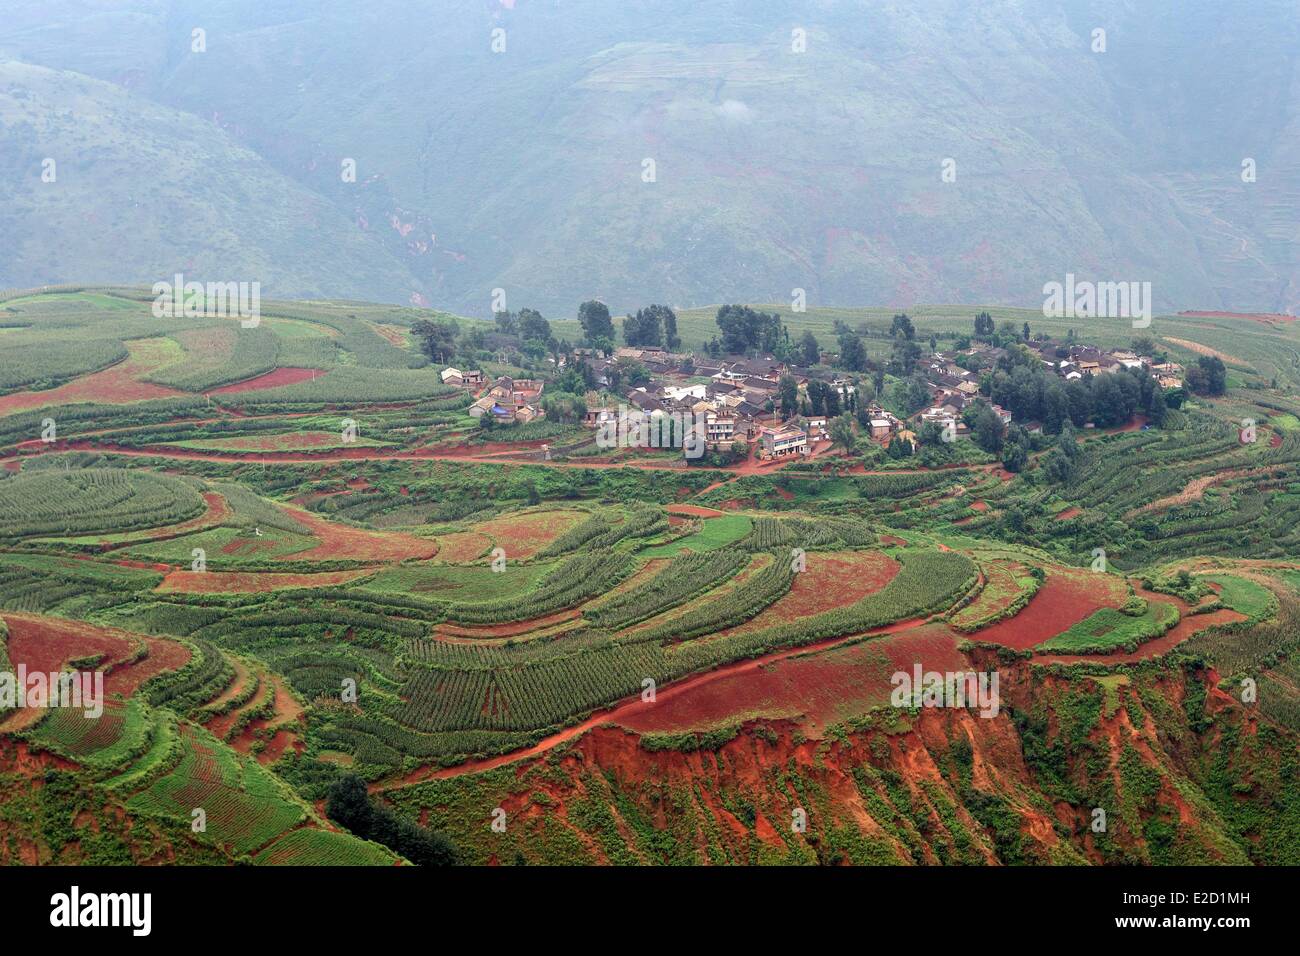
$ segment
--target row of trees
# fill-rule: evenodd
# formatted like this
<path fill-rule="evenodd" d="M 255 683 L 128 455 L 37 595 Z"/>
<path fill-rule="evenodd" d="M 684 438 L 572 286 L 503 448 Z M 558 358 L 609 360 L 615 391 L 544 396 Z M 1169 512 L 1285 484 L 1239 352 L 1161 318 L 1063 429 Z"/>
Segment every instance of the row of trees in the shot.
<path fill-rule="evenodd" d="M 677 317 L 673 310 L 665 305 L 653 304 L 626 316 L 623 322 L 623 335 L 627 346 L 660 346 L 675 352 L 682 344 L 677 328 Z M 584 341 L 593 347 L 606 352 L 611 352 L 617 335 L 609 309 L 605 304 L 596 300 L 588 300 L 579 306 L 578 320 L 583 330 Z"/>

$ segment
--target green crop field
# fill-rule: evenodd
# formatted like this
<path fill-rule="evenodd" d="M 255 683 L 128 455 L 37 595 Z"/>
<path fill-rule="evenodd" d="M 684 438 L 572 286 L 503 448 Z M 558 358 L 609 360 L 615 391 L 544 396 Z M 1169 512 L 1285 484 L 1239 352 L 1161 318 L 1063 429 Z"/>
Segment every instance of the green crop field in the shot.
<path fill-rule="evenodd" d="M 141 860 L 165 843 L 174 855 L 269 865 L 389 865 L 421 859 L 423 841 L 448 838 L 466 862 L 492 861 L 490 812 L 504 800 L 514 821 L 500 862 L 1140 862 L 1290 860 L 1272 816 L 1241 808 L 1287 803 L 1277 753 L 1240 744 L 1235 704 L 1203 705 L 1211 672 L 1226 694 L 1253 685 L 1270 739 L 1293 742 L 1299 729 L 1300 432 L 1287 424 L 1300 413 L 1300 335 L 1293 327 L 1210 317 L 1185 327 L 1152 326 L 1176 361 L 1196 362 L 1190 342 L 1234 357 L 1224 395 L 1194 395 L 1146 429 L 1136 406 L 1125 423 L 1075 428 L 1067 462 L 1059 434 L 1025 433 L 1023 463 L 960 438 L 959 446 L 892 458 L 867 438 L 807 461 L 757 467 L 719 455 L 686 465 L 673 452 L 590 454 L 590 430 L 572 422 L 486 427 L 465 412 L 474 395 L 449 385 L 405 335 L 419 310 L 331 303 L 272 303 L 256 337 L 231 324 L 143 325 L 130 290 L 106 289 L 24 297 L 7 315 L 19 342 L 63 341 L 91 327 L 138 359 L 186 356 L 184 363 L 113 364 L 121 394 L 77 402 L 79 383 L 113 348 L 66 367 L 24 358 L 53 390 L 51 407 L 0 403 L 0 605 L 7 622 L 4 666 L 104 667 L 111 694 L 103 718 L 4 711 L 2 725 L 148 836 L 126 842 Z M 1003 696 L 997 717 L 892 704 L 890 682 L 918 666 L 943 673 L 998 672 Z M 782 314 L 790 335 L 859 326 L 870 361 L 891 362 L 891 310 L 813 310 Z M 1205 811 L 1173 844 L 1149 825 L 1173 807 L 1146 779 L 1156 766 Z M 915 310 L 917 342 L 947 348 L 971 330 L 971 307 Z M 833 830 L 776 847 L 757 835 L 798 801 Z M 330 798 L 359 784 L 387 825 L 340 824 Z M 513 354 L 509 365 L 485 350 L 474 366 L 556 382 L 548 356 Z M 319 369 L 315 379 L 234 391 L 221 388 L 278 369 Z M 1021 789 L 1003 805 L 976 783 L 973 756 Z M 1116 804 L 1114 842 L 1086 842 L 1088 808 Z M 1043 806 L 1071 808 L 1049 847 L 1026 822 Z M 708 309 L 679 315 L 685 340 L 712 338 Z M 1254 770 L 1249 795 L 1214 760 L 1219 749 Z M 1007 309 L 993 316 L 1064 337 L 1068 327 Z M 1137 737 L 1100 738 L 1091 728 L 1122 713 Z M 1086 330 L 1102 347 L 1128 345 L 1126 330 Z M 1243 419 L 1262 423 L 1259 442 L 1241 441 Z M 59 441 L 38 441 L 45 417 L 57 420 Z M 589 406 L 619 398 L 591 388 Z M 1105 586 L 1085 570 L 1105 560 Z"/>
<path fill-rule="evenodd" d="M 1045 652 L 1082 653 L 1103 653 L 1119 649 L 1132 651 L 1141 643 L 1159 636 L 1179 621 L 1178 609 L 1171 604 L 1152 602 L 1138 614 L 1130 614 L 1108 608 L 1099 609 L 1084 620 L 1058 635 L 1038 645 L 1037 650 Z"/>

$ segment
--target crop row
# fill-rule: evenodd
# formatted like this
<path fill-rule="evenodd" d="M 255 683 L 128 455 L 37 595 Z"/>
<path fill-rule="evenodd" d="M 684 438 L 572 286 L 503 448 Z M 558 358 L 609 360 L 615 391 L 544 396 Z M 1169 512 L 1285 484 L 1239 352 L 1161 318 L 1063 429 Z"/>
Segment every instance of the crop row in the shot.
<path fill-rule="evenodd" d="M 674 561 L 650 579 L 598 606 L 584 611 L 584 618 L 594 626 L 609 629 L 629 626 L 670 609 L 701 593 L 706 592 L 739 572 L 749 562 L 749 555 L 737 548 L 690 554 Z"/>
<path fill-rule="evenodd" d="M 75 535 L 109 531 L 120 532 L 181 522 L 202 513 L 205 504 L 198 492 L 187 483 L 169 476 L 113 469 L 87 469 L 72 471 L 45 469 L 28 472 L 0 481 L 0 537 L 25 537 L 39 535 Z"/>

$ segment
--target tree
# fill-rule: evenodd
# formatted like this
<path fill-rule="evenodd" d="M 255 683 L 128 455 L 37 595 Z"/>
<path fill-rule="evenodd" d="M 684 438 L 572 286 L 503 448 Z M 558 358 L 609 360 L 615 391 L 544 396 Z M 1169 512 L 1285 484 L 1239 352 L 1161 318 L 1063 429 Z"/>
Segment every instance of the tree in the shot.
<path fill-rule="evenodd" d="M 1058 434 L 1069 421 L 1069 400 L 1067 390 L 1056 378 L 1049 380 L 1043 391 L 1041 417 L 1044 433 L 1049 434 Z"/>
<path fill-rule="evenodd" d="M 1004 468 L 1013 473 L 1019 473 L 1028 464 L 1028 450 L 1030 443 L 1030 439 L 1025 429 L 1019 426 L 1012 425 L 1007 430 L 1002 459 Z"/>
<path fill-rule="evenodd" d="M 1002 461 L 1004 469 L 1013 473 L 1020 473 L 1028 462 L 1028 453 L 1024 445 L 1019 442 L 1009 442 L 1004 448 Z"/>
<path fill-rule="evenodd" d="M 664 344 L 671 351 L 677 351 L 681 345 L 681 340 L 677 328 L 677 318 L 675 313 L 670 307 L 653 305 L 649 308 L 661 310 L 661 314 L 664 333 Z"/>
<path fill-rule="evenodd" d="M 585 340 L 590 344 L 594 344 L 599 340 L 614 341 L 616 334 L 608 307 L 603 303 L 596 300 L 589 300 L 579 305 L 578 320 L 583 330 Z"/>
<path fill-rule="evenodd" d="M 936 422 L 930 421 L 926 421 L 921 424 L 917 432 L 918 441 L 924 447 L 931 447 L 939 445 L 943 443 L 943 430 Z"/>
<path fill-rule="evenodd" d="M 494 320 L 497 330 L 500 334 L 513 336 L 518 334 L 518 327 L 514 315 L 507 311 L 502 311 L 494 313 Z"/>
<path fill-rule="evenodd" d="M 585 360 L 577 360 L 569 363 L 562 374 L 555 381 L 553 386 L 556 390 L 570 392 L 581 395 L 596 388 L 598 383 L 595 372 Z"/>
<path fill-rule="evenodd" d="M 1120 426 L 1130 420 L 1132 409 L 1126 404 L 1126 397 L 1118 380 L 1119 376 L 1112 374 L 1105 374 L 1093 377 L 1090 390 L 1091 394 L 1094 424 L 1102 428 Z"/>
<path fill-rule="evenodd" d="M 813 378 L 808 382 L 806 387 L 810 412 L 814 415 L 821 415 L 826 414 L 826 396 L 830 389 L 826 384 Z"/>
<path fill-rule="evenodd" d="M 1186 375 L 1186 385 L 1193 393 L 1210 396 L 1224 395 L 1226 388 L 1226 368 L 1222 360 L 1216 356 L 1201 356 L 1195 365 L 1189 368 Z"/>
<path fill-rule="evenodd" d="M 613 368 L 617 373 L 618 381 L 634 388 L 648 384 L 650 380 L 649 372 L 642 363 L 634 359 L 625 357 L 617 360 Z"/>
<path fill-rule="evenodd" d="M 924 379 L 918 376 L 914 376 L 909 378 L 900 380 L 893 387 L 892 396 L 894 403 L 905 415 L 909 415 L 929 404 L 931 398 L 929 388 Z"/>
<path fill-rule="evenodd" d="M 839 363 L 841 367 L 851 371 L 862 371 L 866 369 L 868 364 L 868 355 L 860 337 L 856 332 L 848 331 L 839 337 Z"/>
<path fill-rule="evenodd" d="M 1031 330 L 1028 322 L 1024 321 L 1022 329 L 1022 337 L 1025 342 L 1028 342 L 1031 338 Z"/>
<path fill-rule="evenodd" d="M 974 334 L 976 339 L 987 339 L 991 338 L 995 330 L 995 326 L 994 321 L 989 313 L 985 312 L 981 312 L 975 317 L 974 324 Z"/>
<path fill-rule="evenodd" d="M 629 315 L 624 319 L 623 329 L 625 341 L 630 346 L 663 346 L 663 319 L 658 307 L 639 309 L 635 315 Z"/>
<path fill-rule="evenodd" d="M 553 340 L 549 322 L 536 310 L 526 308 L 519 311 L 517 321 L 520 337 L 526 342 L 538 342 L 549 348 Z"/>
<path fill-rule="evenodd" d="M 759 312 L 748 306 L 724 305 L 718 311 L 715 320 L 722 334 L 721 347 L 727 354 L 743 354 L 753 350 L 776 352 L 786 335 L 779 315 Z"/>
<path fill-rule="evenodd" d="M 677 331 L 677 318 L 675 312 L 668 306 L 652 304 L 637 311 L 635 315 L 629 315 L 624 322 L 624 336 L 629 346 L 662 346 L 674 351 L 680 347 L 681 341 Z"/>
<path fill-rule="evenodd" d="M 1005 529 L 1009 531 L 1017 534 L 1024 531 L 1026 524 L 1026 517 L 1023 509 L 1017 504 L 1012 504 L 1006 508 L 1002 520 Z"/>
<path fill-rule="evenodd" d="M 915 329 L 910 317 L 905 314 L 895 314 L 891 321 L 890 336 L 896 336 L 902 334 L 909 342 L 915 338 Z"/>
<path fill-rule="evenodd" d="M 820 346 L 813 332 L 809 330 L 803 333 L 799 346 L 803 364 L 807 366 L 817 365 L 820 361 Z"/>
<path fill-rule="evenodd" d="M 1128 372 L 1139 389 L 1138 407 L 1146 416 L 1148 424 L 1154 427 L 1163 427 L 1166 419 L 1167 406 L 1164 392 L 1153 378 L 1138 369 L 1133 369 Z"/>
<path fill-rule="evenodd" d="M 1068 419 L 1064 424 L 1053 448 L 1043 459 L 1043 473 L 1049 482 L 1062 484 L 1070 480 L 1073 476 L 1079 453 L 1075 438 L 1075 431 Z"/>
<path fill-rule="evenodd" d="M 560 423 L 580 423 L 584 420 L 587 410 L 585 400 L 579 395 L 561 391 L 547 391 L 542 400 L 542 406 L 548 420 Z"/>
<path fill-rule="evenodd" d="M 831 419 L 828 425 L 828 432 L 833 443 L 851 452 L 855 448 L 856 440 L 853 417 L 846 412 Z"/>
<path fill-rule="evenodd" d="M 890 370 L 895 374 L 901 376 L 911 375 L 921 355 L 920 347 L 914 341 L 900 332 L 895 337 L 891 353 Z"/>
<path fill-rule="evenodd" d="M 787 419 L 797 412 L 798 398 L 798 382 L 793 376 L 787 374 L 780 377 L 778 385 L 778 395 L 783 416 Z"/>
<path fill-rule="evenodd" d="M 886 450 L 886 454 L 890 459 L 899 460 L 910 457 L 914 454 L 915 448 L 913 444 L 907 440 L 896 435 L 890 439 L 889 444 Z"/>
<path fill-rule="evenodd" d="M 342 825 L 359 837 L 384 844 L 417 865 L 426 866 L 455 866 L 459 855 L 456 846 L 443 834 L 421 827 L 370 799 L 365 782 L 356 775 L 346 774 L 330 787 L 326 802 L 326 812 L 330 819 Z"/>
<path fill-rule="evenodd" d="M 1082 380 L 1073 380 L 1066 383 L 1066 392 L 1069 418 L 1075 428 L 1083 428 L 1092 418 L 1092 396 L 1088 387 Z"/>
<path fill-rule="evenodd" d="M 455 352 L 455 341 L 459 330 L 456 322 L 451 319 L 441 319 L 434 321 L 422 319 L 412 323 L 411 331 L 420 341 L 420 349 L 434 362 L 448 362 Z"/>
<path fill-rule="evenodd" d="M 1003 422 L 988 404 L 981 404 L 974 416 L 974 424 L 972 430 L 974 440 L 978 447 L 991 454 L 996 454 L 1001 450 L 1003 443 Z"/>

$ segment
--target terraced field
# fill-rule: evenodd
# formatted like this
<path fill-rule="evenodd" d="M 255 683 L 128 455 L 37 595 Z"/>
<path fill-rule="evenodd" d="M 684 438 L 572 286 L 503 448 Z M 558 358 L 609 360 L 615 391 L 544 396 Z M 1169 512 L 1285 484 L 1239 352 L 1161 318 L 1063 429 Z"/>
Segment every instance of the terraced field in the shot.
<path fill-rule="evenodd" d="M 572 441 L 572 431 L 476 434 L 465 392 L 445 388 L 419 351 L 398 343 L 419 313 L 408 309 L 278 306 L 256 338 L 222 325 L 144 327 L 125 289 L 22 300 L 20 319 L 108 330 L 83 364 L 34 366 L 0 398 L 0 669 L 103 671 L 104 716 L 0 705 L 0 741 L 73 778 L 151 835 L 136 854 L 279 865 L 404 863 L 412 857 L 351 832 L 329 816 L 329 798 L 345 780 L 362 780 L 376 807 L 452 840 L 472 862 L 1227 862 L 1291 860 L 1263 806 L 1282 802 L 1300 717 L 1296 622 L 1300 620 L 1300 405 L 1295 327 L 1211 317 L 1164 337 L 1179 351 L 1184 340 L 1241 359 L 1240 388 L 1187 402 L 1159 428 L 1080 430 L 1077 466 L 1062 481 L 1049 478 L 1045 438 L 1018 475 L 985 464 L 857 466 L 847 463 L 717 468 L 631 455 L 616 464 L 541 454 L 541 443 Z M 1002 694 L 998 715 L 896 704 L 897 676 L 920 671 L 997 673 Z M 176 396 L 57 404 L 124 350 L 109 369 Z M 780 826 L 798 799 L 833 824 L 812 842 Z M 197 362 L 138 366 L 139 344 L 161 338 Z M 1086 811 L 1115 806 L 1113 842 L 1088 838 Z M 516 822 L 495 848 L 483 841 L 496 806 Z M 1161 829 L 1182 800 L 1202 807 L 1175 837 Z M 1237 423 L 1250 416 L 1279 438 L 1244 444 Z M 28 856 L 55 861 L 60 852 L 27 835 Z M 50 408 L 26 404 L 36 381 L 49 384 Z M 41 419 L 53 416 L 59 438 L 41 441 Z M 339 438 L 344 418 L 357 425 L 358 443 Z"/>

